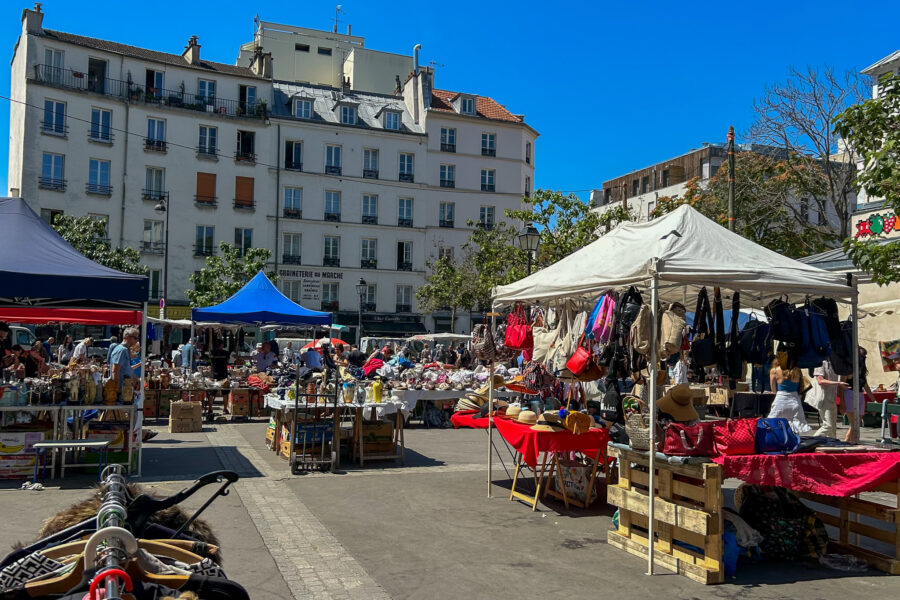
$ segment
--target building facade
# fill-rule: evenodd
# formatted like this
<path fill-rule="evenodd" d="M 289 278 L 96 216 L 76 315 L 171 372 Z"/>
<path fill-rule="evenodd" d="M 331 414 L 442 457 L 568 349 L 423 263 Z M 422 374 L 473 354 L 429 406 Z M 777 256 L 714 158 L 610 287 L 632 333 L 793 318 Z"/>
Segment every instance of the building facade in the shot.
<path fill-rule="evenodd" d="M 151 302 L 165 296 L 168 317 L 185 314 L 190 275 L 202 268 L 221 242 L 269 249 L 282 292 L 307 307 L 334 311 L 339 323 L 354 325 L 362 308 L 365 334 L 386 335 L 450 329 L 449 313 L 419 314 L 415 292 L 425 281 L 428 262 L 444 254 L 459 255 L 474 226 L 492 226 L 508 208 L 518 208 L 534 177 L 534 129 L 490 98 L 435 89 L 433 69 L 419 68 L 411 58 L 363 49 L 363 39 L 296 28 L 290 34 L 259 22 L 254 42 L 241 46 L 237 66 L 202 60 L 199 39 L 192 37 L 180 56 L 43 28 L 44 12 L 25 9 L 12 63 L 9 179 L 10 195 L 20 195 L 49 222 L 58 214 L 91 215 L 106 222 L 111 245 L 137 247 L 150 271 Z M 323 67 L 319 44 L 335 53 L 347 45 L 354 64 Z M 465 316 L 456 320 L 455 331 L 469 331 L 470 324 Z M 355 290 L 360 278 L 367 284 L 362 299 Z M 288 65 L 288 50 L 301 56 Z"/>

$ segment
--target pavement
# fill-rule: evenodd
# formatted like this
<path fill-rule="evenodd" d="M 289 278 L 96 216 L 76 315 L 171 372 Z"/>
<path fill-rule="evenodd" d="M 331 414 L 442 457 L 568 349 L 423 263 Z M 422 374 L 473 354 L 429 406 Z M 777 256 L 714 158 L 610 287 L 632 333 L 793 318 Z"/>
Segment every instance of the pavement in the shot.
<path fill-rule="evenodd" d="M 501 441 L 496 457 L 491 499 L 487 497 L 487 444 L 485 431 L 412 428 L 406 430 L 407 466 L 383 462 L 361 469 L 352 465 L 339 473 L 291 474 L 286 462 L 264 446 L 265 422 L 206 425 L 201 433 L 171 434 L 163 427 L 150 426 L 161 433 L 145 446 L 142 483 L 164 494 L 174 493 L 208 470 L 231 469 L 242 475 L 230 495 L 218 499 L 203 513 L 221 539 L 225 571 L 246 587 L 254 600 L 315 599 L 367 599 L 546 598 L 610 592 L 619 600 L 660 596 L 696 599 L 821 599 L 871 596 L 896 597 L 899 581 L 875 571 L 846 573 L 820 568 L 817 563 L 742 562 L 737 577 L 719 586 L 703 586 L 663 570 L 657 576 L 646 577 L 646 561 L 606 545 L 613 510 L 608 507 L 566 510 L 561 503 L 548 499 L 534 513 L 528 505 L 508 501 L 510 456 Z M 0 549 L 34 537 L 44 518 L 85 497 L 94 480 L 86 475 L 48 481 L 45 491 L 16 490 L 20 482 L 0 482 Z M 208 497 L 202 491 L 184 504 L 196 508 Z"/>

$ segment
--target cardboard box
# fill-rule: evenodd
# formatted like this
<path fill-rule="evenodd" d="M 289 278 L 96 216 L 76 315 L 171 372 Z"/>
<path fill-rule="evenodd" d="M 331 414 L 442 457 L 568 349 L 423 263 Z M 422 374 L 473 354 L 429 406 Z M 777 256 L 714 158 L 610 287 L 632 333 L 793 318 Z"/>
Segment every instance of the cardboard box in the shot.
<path fill-rule="evenodd" d="M 173 419 L 191 419 L 199 421 L 202 421 L 202 414 L 203 404 L 200 402 L 192 402 L 178 401 L 171 403 L 170 412 L 170 417 Z"/>
<path fill-rule="evenodd" d="M 0 456 L 17 456 L 33 454 L 35 453 L 33 446 L 36 442 L 51 439 L 51 430 L 39 430 L 37 431 L 7 431 L 0 433 Z"/>
<path fill-rule="evenodd" d="M 229 407 L 229 412 L 232 416 L 245 417 L 249 416 L 250 410 L 249 404 L 244 403 L 242 404 L 231 404 Z"/>
<path fill-rule="evenodd" d="M 0 456 L 0 479 L 12 479 L 29 478 L 33 475 L 35 462 L 37 457 L 33 454 L 26 454 L 22 455 L 6 455 Z"/>
<path fill-rule="evenodd" d="M 206 390 L 182 390 L 181 395 L 181 400 L 185 402 L 198 402 L 203 403 L 206 399 Z"/>
<path fill-rule="evenodd" d="M 202 421 L 190 418 L 186 419 L 182 418 L 175 418 L 170 416 L 169 423 L 169 433 L 183 433 L 198 432 L 202 431 Z"/>
<path fill-rule="evenodd" d="M 231 403 L 238 404 L 242 403 L 245 404 L 249 404 L 250 398 L 250 388 L 232 388 L 230 392 L 229 400 Z"/>
<path fill-rule="evenodd" d="M 368 421 L 363 423 L 362 438 L 367 450 L 370 444 L 392 444 L 393 440 L 393 423 L 389 421 Z"/>

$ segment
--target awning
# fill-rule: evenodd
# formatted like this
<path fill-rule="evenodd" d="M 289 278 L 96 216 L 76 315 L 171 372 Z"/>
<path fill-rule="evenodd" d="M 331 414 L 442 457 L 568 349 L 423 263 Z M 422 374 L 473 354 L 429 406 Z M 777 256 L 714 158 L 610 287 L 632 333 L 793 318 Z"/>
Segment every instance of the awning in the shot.
<path fill-rule="evenodd" d="M 33 324 L 60 323 L 76 323 L 92 325 L 141 325 L 142 315 L 141 311 L 102 309 L 77 309 L 30 307 L 0 307 L 0 320 Z"/>
<path fill-rule="evenodd" d="M 423 323 L 419 322 L 404 322 L 376 321 L 368 322 L 363 320 L 363 332 L 367 337 L 388 336 L 407 337 L 414 334 L 426 333 L 427 331 Z"/>

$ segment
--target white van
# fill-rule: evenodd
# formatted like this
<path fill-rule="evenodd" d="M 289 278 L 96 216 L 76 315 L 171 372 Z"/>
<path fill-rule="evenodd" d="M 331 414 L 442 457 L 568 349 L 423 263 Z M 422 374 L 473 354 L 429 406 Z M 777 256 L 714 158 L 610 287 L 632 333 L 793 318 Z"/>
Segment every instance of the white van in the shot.
<path fill-rule="evenodd" d="M 36 336 L 27 328 L 21 326 L 9 325 L 9 339 L 11 345 L 19 345 L 26 350 L 30 350 L 32 346 L 36 341 Z"/>

